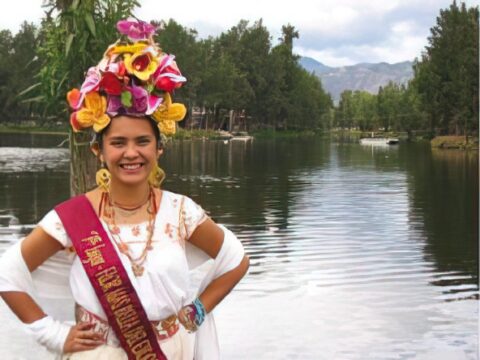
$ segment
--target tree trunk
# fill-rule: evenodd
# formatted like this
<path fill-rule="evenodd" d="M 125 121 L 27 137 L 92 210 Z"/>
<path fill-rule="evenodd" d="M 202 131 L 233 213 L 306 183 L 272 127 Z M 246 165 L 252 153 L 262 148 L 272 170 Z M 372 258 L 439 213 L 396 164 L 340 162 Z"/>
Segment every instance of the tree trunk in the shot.
<path fill-rule="evenodd" d="M 234 110 L 230 110 L 229 115 L 229 126 L 228 131 L 231 132 L 232 132 L 233 124 L 234 114 Z"/>
<path fill-rule="evenodd" d="M 70 171 L 70 191 L 72 196 L 82 194 L 88 191 L 96 186 L 95 177 L 96 171 L 98 167 L 98 160 L 94 155 L 90 148 L 90 133 L 84 132 L 74 133 L 70 131 Z"/>

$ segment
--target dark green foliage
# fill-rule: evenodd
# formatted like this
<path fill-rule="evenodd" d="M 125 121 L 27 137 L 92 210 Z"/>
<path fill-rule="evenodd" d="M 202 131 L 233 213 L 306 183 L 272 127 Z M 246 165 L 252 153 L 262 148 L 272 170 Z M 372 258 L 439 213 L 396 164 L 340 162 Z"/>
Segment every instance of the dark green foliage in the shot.
<path fill-rule="evenodd" d="M 13 37 L 10 31 L 4 30 L 0 32 L 0 116 L 3 121 L 14 122 L 29 119 L 35 110 L 35 105 L 31 102 L 23 102 L 21 97 L 18 96 L 22 91 L 32 86 L 32 74 L 38 73 L 40 65 L 36 52 L 36 46 L 38 42 L 38 30 L 34 25 L 24 22 L 21 26 L 20 31 Z"/>
<path fill-rule="evenodd" d="M 419 97 L 412 86 L 407 87 L 391 82 L 384 87 L 380 87 L 377 96 L 364 91 L 357 91 L 353 92 L 349 90 L 343 92 L 336 112 L 334 126 L 342 128 L 353 128 L 365 131 L 379 130 L 390 131 L 404 131 L 409 134 L 414 130 L 424 129 L 426 125 L 422 121 L 424 115 L 420 107 Z"/>
<path fill-rule="evenodd" d="M 422 55 L 421 60 L 417 60 L 414 66 L 415 76 L 413 83 L 420 95 L 422 107 L 429 117 L 429 122 L 432 132 L 436 131 L 442 134 L 470 134 L 478 132 L 478 85 L 479 75 L 478 46 L 478 26 L 479 16 L 478 7 L 467 8 L 463 2 L 459 7 L 455 0 L 448 9 L 441 10 L 435 26 L 431 28 L 431 35 L 428 40 L 429 44 Z"/>

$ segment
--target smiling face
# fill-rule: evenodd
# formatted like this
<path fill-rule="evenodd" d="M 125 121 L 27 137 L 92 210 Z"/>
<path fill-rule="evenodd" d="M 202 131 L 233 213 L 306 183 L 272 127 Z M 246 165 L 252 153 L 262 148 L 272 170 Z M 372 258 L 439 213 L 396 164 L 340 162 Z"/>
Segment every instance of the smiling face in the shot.
<path fill-rule="evenodd" d="M 148 119 L 125 116 L 119 116 L 112 119 L 111 123 L 102 136 L 102 147 L 99 160 L 104 161 L 111 174 L 112 178 L 112 183 L 117 183 L 123 185 L 132 186 L 145 184 L 151 171 L 157 163 L 157 160 L 161 153 L 157 146 L 157 140 L 151 124 Z"/>

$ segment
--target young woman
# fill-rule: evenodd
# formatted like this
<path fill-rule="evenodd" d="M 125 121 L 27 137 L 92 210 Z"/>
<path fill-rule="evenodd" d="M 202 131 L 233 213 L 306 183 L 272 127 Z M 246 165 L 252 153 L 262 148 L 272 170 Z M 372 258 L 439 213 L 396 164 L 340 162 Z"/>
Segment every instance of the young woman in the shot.
<path fill-rule="evenodd" d="M 157 163 L 162 153 L 160 130 L 167 134 L 172 128 L 171 121 L 178 121 L 186 113 L 180 104 L 171 104 L 170 92 L 184 81 L 171 57 L 162 53 L 151 38 L 152 30 L 149 24 L 133 21 L 123 21 L 117 26 L 121 32 L 137 37 L 135 42 L 117 43 L 107 49 L 104 60 L 95 68 L 90 69 L 81 90 L 68 93 L 70 105 L 77 110 L 70 119 L 75 131 L 93 127 L 95 138 L 92 147 L 103 166 L 97 174 L 98 188 L 61 204 L 47 214 L 32 232 L 4 255 L 0 264 L 0 295 L 38 341 L 52 351 L 63 354 L 63 359 L 219 359 L 218 347 L 211 311 L 232 289 L 248 270 L 248 260 L 240 243 L 230 231 L 214 223 L 197 204 L 188 197 L 163 190 L 159 186 L 163 174 Z M 73 252 L 69 280 L 75 305 L 76 325 L 70 326 L 47 315 L 35 301 L 29 274 L 62 249 Z M 194 282 L 191 269 L 205 267 L 202 280 Z"/>

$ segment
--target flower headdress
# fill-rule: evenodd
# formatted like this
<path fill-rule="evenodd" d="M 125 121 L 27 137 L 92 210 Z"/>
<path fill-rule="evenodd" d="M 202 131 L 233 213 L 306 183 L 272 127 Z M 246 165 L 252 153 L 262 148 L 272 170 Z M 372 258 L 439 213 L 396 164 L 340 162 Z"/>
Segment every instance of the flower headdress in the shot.
<path fill-rule="evenodd" d="M 163 53 L 153 39 L 156 28 L 148 23 L 136 20 L 122 20 L 117 23 L 117 29 L 125 38 L 109 46 L 99 64 L 90 68 L 80 89 L 75 88 L 68 92 L 67 99 L 70 106 L 74 111 L 70 117 L 71 126 L 75 132 L 92 127 L 94 131 L 98 133 L 110 123 L 112 117 L 121 114 L 136 116 L 149 116 L 157 122 L 161 133 L 168 135 L 175 133 L 175 122 L 183 119 L 186 113 L 185 105 L 178 103 L 172 103 L 171 94 L 174 90 L 182 86 L 186 79 L 181 74 L 172 55 Z"/>

